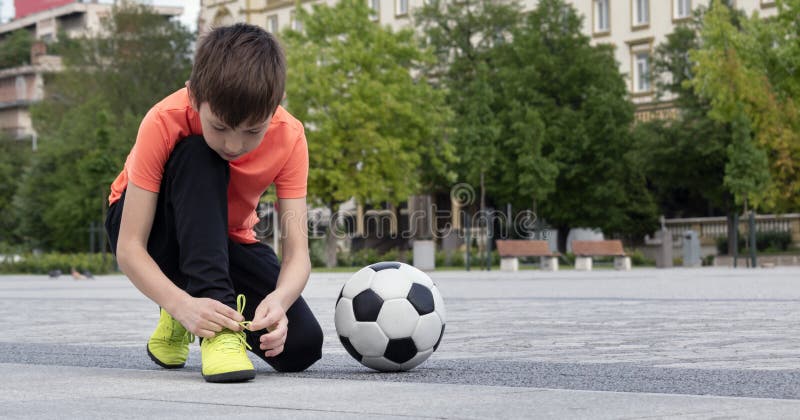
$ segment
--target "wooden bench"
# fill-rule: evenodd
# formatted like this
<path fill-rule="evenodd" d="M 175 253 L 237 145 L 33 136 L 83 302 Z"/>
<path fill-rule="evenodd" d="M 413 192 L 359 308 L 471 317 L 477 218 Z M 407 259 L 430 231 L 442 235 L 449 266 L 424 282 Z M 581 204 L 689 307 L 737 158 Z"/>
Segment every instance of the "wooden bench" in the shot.
<path fill-rule="evenodd" d="M 572 242 L 572 251 L 575 256 L 575 270 L 591 271 L 592 267 L 592 257 L 614 257 L 614 268 L 618 270 L 624 270 L 626 271 L 631 269 L 631 262 L 630 257 L 625 254 L 621 240 L 585 241 L 579 241 L 577 240 Z"/>
<path fill-rule="evenodd" d="M 496 244 L 498 252 L 501 258 L 501 271 L 518 271 L 519 267 L 519 257 L 540 257 L 540 266 L 542 270 L 551 271 L 558 271 L 558 259 L 559 253 L 550 251 L 548 242 L 543 240 L 497 240 Z"/>

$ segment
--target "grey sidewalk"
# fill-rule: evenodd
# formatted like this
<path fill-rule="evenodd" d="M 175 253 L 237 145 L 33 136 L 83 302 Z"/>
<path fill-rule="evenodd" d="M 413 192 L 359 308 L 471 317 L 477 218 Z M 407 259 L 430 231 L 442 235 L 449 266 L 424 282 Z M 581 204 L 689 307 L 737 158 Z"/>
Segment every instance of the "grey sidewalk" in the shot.
<path fill-rule="evenodd" d="M 323 359 L 306 373 L 279 375 L 258 361 L 259 376 L 251 383 L 226 386 L 205 383 L 199 373 L 199 351 L 194 345 L 187 367 L 179 371 L 160 371 L 146 356 L 143 346 L 157 319 L 157 309 L 120 275 L 79 282 L 66 277 L 57 280 L 34 276 L 0 276 L 0 319 L 5 327 L 0 335 L 1 418 L 216 417 L 233 413 L 292 418 L 624 418 L 669 417 L 798 418 L 800 396 L 800 270 L 673 269 L 665 271 L 651 270 L 542 273 L 433 272 L 432 276 L 443 292 L 448 313 L 448 325 L 442 345 L 429 361 L 409 373 L 375 374 L 349 358 L 337 340 L 333 323 L 333 305 L 347 274 L 313 274 L 305 295 L 327 334 Z"/>

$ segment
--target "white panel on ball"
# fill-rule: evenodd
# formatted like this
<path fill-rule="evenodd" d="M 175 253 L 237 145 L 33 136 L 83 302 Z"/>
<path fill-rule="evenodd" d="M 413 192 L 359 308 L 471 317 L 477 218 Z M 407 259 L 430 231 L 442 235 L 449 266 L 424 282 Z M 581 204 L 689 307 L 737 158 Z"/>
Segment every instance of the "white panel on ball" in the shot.
<path fill-rule="evenodd" d="M 378 272 L 373 276 L 370 284 L 370 288 L 385 300 L 404 298 L 408 295 L 412 282 L 403 272 L 397 269 L 385 269 Z"/>
<path fill-rule="evenodd" d="M 419 317 L 418 313 L 408 300 L 404 299 L 394 299 L 383 303 L 377 319 L 378 324 L 386 335 L 391 339 L 407 338 L 411 336 L 416 328 Z"/>
<path fill-rule="evenodd" d="M 368 367 L 379 371 L 388 372 L 401 371 L 401 366 L 381 356 L 382 357 L 364 357 L 361 363 Z"/>
<path fill-rule="evenodd" d="M 427 274 L 420 270 L 415 267 L 411 266 L 407 264 L 401 264 L 399 271 L 404 273 L 411 279 L 415 282 L 426 286 L 430 288 L 435 284 L 433 282 Z"/>
<path fill-rule="evenodd" d="M 372 277 L 376 272 L 367 266 L 354 274 L 346 283 L 342 290 L 342 296 L 352 299 L 353 298 L 360 293 L 370 287 Z"/>
<path fill-rule="evenodd" d="M 338 334 L 342 336 L 348 337 L 351 335 L 356 322 L 351 300 L 343 297 L 338 302 L 335 309 L 335 326 Z"/>
<path fill-rule="evenodd" d="M 430 288 L 434 299 L 434 303 L 435 311 L 439 316 L 443 324 L 447 322 L 446 317 L 446 312 L 444 303 L 441 294 L 436 286 Z"/>
<path fill-rule="evenodd" d="M 408 361 L 400 365 L 401 370 L 409 370 L 417 366 L 422 363 L 430 357 L 433 352 L 432 348 L 418 353 L 415 357 Z"/>
<path fill-rule="evenodd" d="M 442 323 L 438 315 L 434 312 L 420 317 L 419 321 L 411 337 L 417 347 L 418 351 L 424 351 L 430 349 L 432 349 L 438 340 L 441 333 Z"/>
<path fill-rule="evenodd" d="M 354 348 L 363 356 L 382 356 L 384 353 L 389 340 L 383 332 L 378 324 L 373 322 L 357 322 L 354 326 L 349 339 Z"/>

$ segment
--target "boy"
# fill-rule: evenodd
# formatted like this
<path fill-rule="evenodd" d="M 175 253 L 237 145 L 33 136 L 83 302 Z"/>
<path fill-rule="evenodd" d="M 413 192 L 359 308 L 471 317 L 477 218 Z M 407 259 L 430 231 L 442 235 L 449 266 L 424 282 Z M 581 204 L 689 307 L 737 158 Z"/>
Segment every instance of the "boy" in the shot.
<path fill-rule="evenodd" d="M 208 382 L 236 382 L 254 379 L 255 370 L 245 351 L 246 346 L 278 371 L 303 371 L 321 357 L 322 332 L 318 322 L 300 295 L 310 274 L 306 219 L 306 183 L 308 171 L 308 151 L 302 124 L 279 106 L 284 92 L 286 67 L 283 52 L 274 37 L 256 26 L 241 24 L 214 29 L 200 42 L 187 86 L 156 104 L 143 119 L 136 140 L 123 169 L 111 186 L 106 228 L 120 267 L 141 292 L 160 305 L 160 320 L 146 347 L 151 360 L 164 368 L 183 368 L 194 336 L 201 336 L 202 374 Z M 258 221 L 255 210 L 261 195 L 274 182 L 277 188 L 283 256 L 281 264 L 272 249 L 256 241 L 253 227 Z"/>

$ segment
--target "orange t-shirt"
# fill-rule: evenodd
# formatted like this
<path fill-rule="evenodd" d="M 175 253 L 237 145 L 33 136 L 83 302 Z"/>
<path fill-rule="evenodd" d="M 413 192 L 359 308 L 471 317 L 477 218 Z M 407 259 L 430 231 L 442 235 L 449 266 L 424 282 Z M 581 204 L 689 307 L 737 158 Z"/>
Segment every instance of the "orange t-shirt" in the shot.
<path fill-rule="evenodd" d="M 279 106 L 259 147 L 230 163 L 230 177 L 228 189 L 228 234 L 231 239 L 240 243 L 257 243 L 253 227 L 259 220 L 255 211 L 262 193 L 274 182 L 276 186 L 278 198 L 301 198 L 307 196 L 308 150 L 302 123 Z M 187 89 L 183 88 L 167 97 L 153 107 L 146 115 L 141 123 L 135 144 L 127 158 L 124 168 L 112 184 L 109 199 L 110 205 L 118 200 L 130 181 L 140 188 L 153 192 L 159 192 L 165 164 L 177 142 L 186 136 L 203 134 L 198 113 L 191 107 Z"/>

